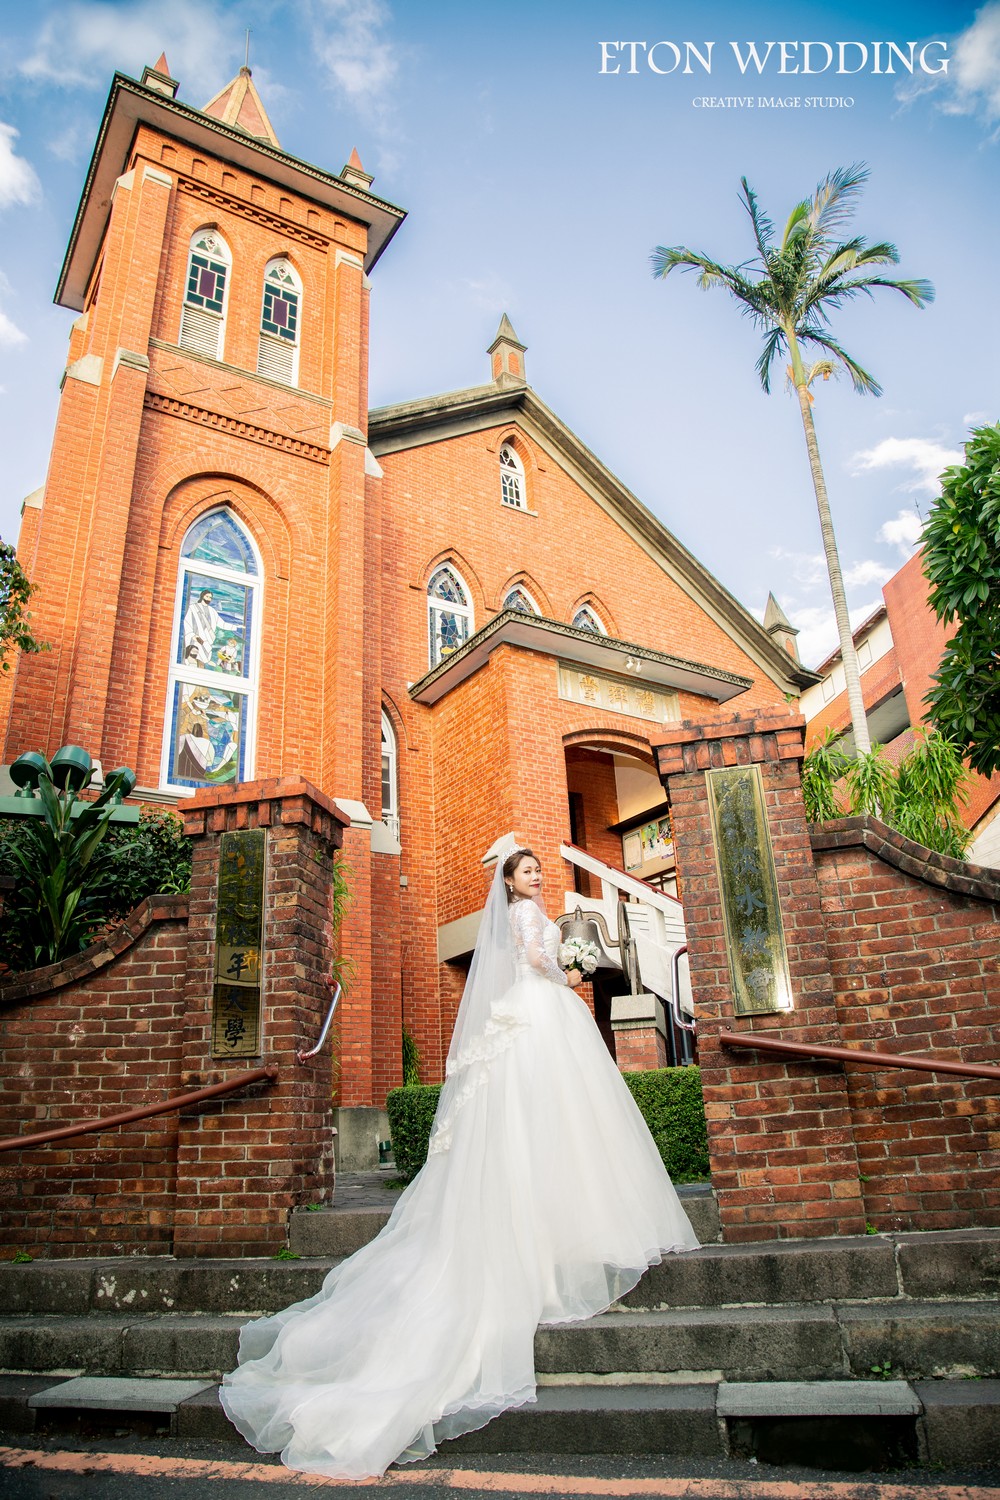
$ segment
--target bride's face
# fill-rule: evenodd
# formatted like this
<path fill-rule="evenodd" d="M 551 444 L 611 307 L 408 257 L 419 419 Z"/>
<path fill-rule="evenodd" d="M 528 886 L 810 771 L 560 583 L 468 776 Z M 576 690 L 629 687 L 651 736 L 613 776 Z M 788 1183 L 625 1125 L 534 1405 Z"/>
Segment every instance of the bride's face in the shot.
<path fill-rule="evenodd" d="M 534 857 L 526 857 L 520 861 L 511 878 L 514 896 L 524 899 L 530 899 L 537 895 L 541 889 L 542 883 L 542 873 L 540 863 Z"/>

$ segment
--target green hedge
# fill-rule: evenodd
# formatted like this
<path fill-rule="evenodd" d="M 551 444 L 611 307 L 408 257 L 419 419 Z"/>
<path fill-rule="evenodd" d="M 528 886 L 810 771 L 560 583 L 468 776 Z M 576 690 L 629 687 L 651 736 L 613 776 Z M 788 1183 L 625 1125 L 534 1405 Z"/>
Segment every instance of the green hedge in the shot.
<path fill-rule="evenodd" d="M 644 1117 L 673 1181 L 683 1183 L 706 1178 L 709 1174 L 706 1128 L 699 1069 L 694 1066 L 626 1074 L 622 1075 Z M 393 1090 L 386 1099 L 395 1162 L 399 1174 L 407 1183 L 413 1179 L 426 1160 L 429 1136 L 441 1086 L 410 1085 Z"/>

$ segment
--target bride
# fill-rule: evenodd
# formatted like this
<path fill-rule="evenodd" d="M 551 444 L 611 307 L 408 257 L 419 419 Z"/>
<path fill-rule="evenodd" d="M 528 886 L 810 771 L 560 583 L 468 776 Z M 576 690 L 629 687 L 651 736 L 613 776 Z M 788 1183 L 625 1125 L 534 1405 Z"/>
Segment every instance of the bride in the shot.
<path fill-rule="evenodd" d="M 692 1249 L 698 1244 L 638 1108 L 611 1058 L 584 1001 L 573 992 L 582 974 L 558 967 L 559 930 L 540 906 L 541 866 L 530 849 L 510 842 L 497 863 L 451 1044 L 426 1164 L 399 1199 L 381 1235 L 331 1271 L 318 1294 L 242 1329 L 237 1370 L 225 1378 L 220 1400 L 231 1421 L 260 1452 L 278 1451 L 292 1469 L 354 1479 L 382 1474 L 391 1462 L 423 1459 L 443 1440 L 482 1426 L 500 1412 L 536 1399 L 533 1342 L 537 1325 L 583 1319 L 605 1310 L 668 1252 Z"/>

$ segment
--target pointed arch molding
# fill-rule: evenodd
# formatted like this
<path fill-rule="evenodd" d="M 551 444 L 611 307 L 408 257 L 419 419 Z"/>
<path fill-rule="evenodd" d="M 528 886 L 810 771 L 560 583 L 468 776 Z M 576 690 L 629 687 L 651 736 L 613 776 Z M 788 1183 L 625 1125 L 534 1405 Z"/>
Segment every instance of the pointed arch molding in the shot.
<path fill-rule="evenodd" d="M 619 638 L 619 633 L 616 622 L 610 611 L 601 599 L 592 592 L 588 591 L 578 597 L 572 604 L 568 613 L 568 619 L 572 621 L 582 608 L 588 608 L 597 618 L 607 634 L 612 637 Z"/>
<path fill-rule="evenodd" d="M 446 549 L 435 555 L 424 568 L 419 589 L 425 594 L 432 578 L 437 570 L 443 566 L 451 566 L 470 591 L 474 615 L 478 618 L 483 618 L 487 612 L 486 592 L 476 569 L 470 564 L 462 553 L 455 549 Z"/>
<path fill-rule="evenodd" d="M 216 506 L 227 506 L 247 530 L 261 552 L 266 574 L 284 579 L 289 578 L 295 537 L 283 510 L 267 492 L 242 477 L 224 474 L 204 474 L 185 477 L 169 490 L 163 505 L 158 542 L 160 549 L 173 553 L 179 549 L 182 538 L 201 513 Z"/>
<path fill-rule="evenodd" d="M 498 459 L 502 446 L 507 445 L 514 449 L 528 474 L 547 471 L 543 456 L 539 454 L 535 445 L 517 425 L 510 425 L 487 432 L 486 449 Z"/>
<path fill-rule="evenodd" d="M 522 570 L 511 575 L 501 586 L 497 592 L 492 608 L 498 613 L 502 608 L 505 597 L 515 588 L 522 588 L 537 604 L 541 615 L 550 618 L 556 618 L 550 599 L 531 574 Z"/>

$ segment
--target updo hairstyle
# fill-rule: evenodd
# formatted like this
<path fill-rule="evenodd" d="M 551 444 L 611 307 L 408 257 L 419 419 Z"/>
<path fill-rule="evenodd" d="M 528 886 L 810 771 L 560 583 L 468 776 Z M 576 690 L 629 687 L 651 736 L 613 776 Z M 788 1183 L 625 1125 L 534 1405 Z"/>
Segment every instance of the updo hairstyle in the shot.
<path fill-rule="evenodd" d="M 531 848 L 517 848 L 504 862 L 502 870 L 508 904 L 512 902 L 515 898 L 512 887 L 507 883 L 509 878 L 514 874 L 521 861 L 526 858 L 538 859 Z"/>

